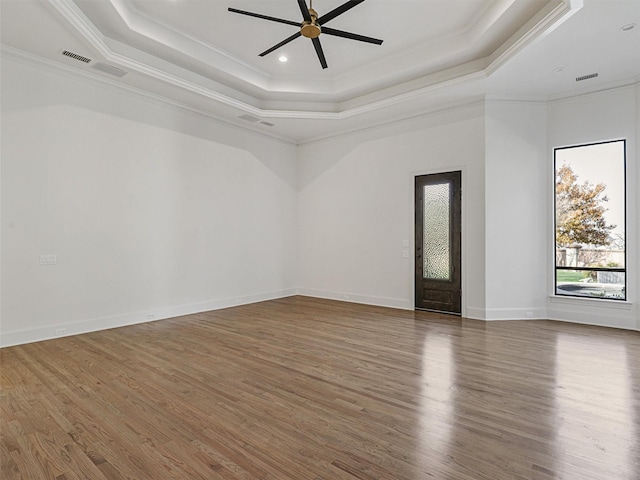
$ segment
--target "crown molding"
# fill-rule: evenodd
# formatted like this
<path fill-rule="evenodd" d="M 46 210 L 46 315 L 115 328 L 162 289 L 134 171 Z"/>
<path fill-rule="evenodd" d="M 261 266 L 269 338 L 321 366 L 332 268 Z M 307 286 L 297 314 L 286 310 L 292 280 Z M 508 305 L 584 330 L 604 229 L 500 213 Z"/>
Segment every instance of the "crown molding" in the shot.
<path fill-rule="evenodd" d="M 268 109 L 264 109 L 221 93 L 213 89 L 125 55 L 116 52 L 111 48 L 110 44 L 101 33 L 75 4 L 72 0 L 48 0 L 81 35 L 108 61 L 128 69 L 156 79 L 246 113 L 261 118 L 311 119 L 318 120 L 340 120 L 409 102 L 415 98 L 427 94 L 432 91 L 440 89 L 484 76 L 483 71 L 477 71 L 457 78 L 399 94 L 394 94 L 379 100 L 339 111 Z"/>
<path fill-rule="evenodd" d="M 493 73 L 519 52 L 537 40 L 549 34 L 576 13 L 583 7 L 583 0 L 561 0 L 559 4 L 549 3 L 541 11 L 522 27 L 506 42 L 491 55 L 491 61 L 487 69 L 487 76 Z"/>
<path fill-rule="evenodd" d="M 226 126 L 259 135 L 273 140 L 277 140 L 289 145 L 297 145 L 296 141 L 273 132 L 268 132 L 245 122 L 235 121 L 231 118 L 216 115 L 203 109 L 198 109 L 179 101 L 122 83 L 114 79 L 102 75 L 90 69 L 82 69 L 66 64 L 58 62 L 9 46 L 0 44 L 0 58 L 8 58 L 31 65 L 36 68 L 42 68 L 58 74 L 74 77 L 81 77 L 113 90 L 121 91 L 157 104 L 172 107 L 191 114 L 199 116 Z"/>
<path fill-rule="evenodd" d="M 288 79 L 291 88 L 282 89 L 266 74 L 233 59 L 227 54 L 178 29 L 166 25 L 138 10 L 130 0 L 107 0 L 129 30 L 159 42 L 191 58 L 202 61 L 202 55 L 208 55 L 242 73 L 238 78 L 256 88 L 258 94 L 290 94 L 283 100 L 263 100 L 174 65 L 104 36 L 101 32 L 72 0 L 47 0 L 66 20 L 106 61 L 251 115 L 263 118 L 276 118 L 338 120 L 390 107 L 457 82 L 450 77 L 457 74 L 462 82 L 475 75 L 489 75 L 510 58 L 537 38 L 554 28 L 556 23 L 567 18 L 567 14 L 582 6 L 582 0 L 553 0 L 509 40 L 509 45 L 503 45 L 489 57 L 464 63 L 430 74 L 417 66 L 410 79 L 394 85 L 389 78 L 380 78 L 369 92 L 358 97 L 334 101 L 296 102 L 295 80 Z M 512 5 L 514 0 L 503 0 L 483 14 L 478 21 L 464 31 L 451 34 L 462 42 L 457 44 L 457 50 L 467 48 Z M 318 95 L 335 95 L 353 88 L 354 77 L 374 67 L 369 64 L 354 75 L 345 74 L 333 81 L 323 82 L 323 87 L 313 86 Z M 428 50 L 435 55 L 440 47 L 434 46 L 434 51 L 421 47 L 422 55 Z M 167 34 L 172 41 L 167 43 Z M 367 75 L 373 79 L 377 75 Z"/>
<path fill-rule="evenodd" d="M 165 45 L 181 53 L 199 61 L 209 61 L 218 65 L 221 70 L 235 70 L 236 75 L 263 90 L 267 91 L 272 79 L 266 72 L 239 60 L 207 43 L 180 29 L 176 28 L 150 16 L 136 8 L 130 0 L 106 0 L 111 4 L 126 26 L 131 31 Z"/>
<path fill-rule="evenodd" d="M 312 137 L 304 141 L 301 145 L 307 146 L 311 144 L 318 144 L 336 138 L 344 137 L 362 132 L 369 132 L 387 128 L 391 125 L 401 128 L 421 119 L 436 119 L 444 115 L 464 115 L 464 118 L 468 119 L 468 113 L 473 110 L 477 111 L 484 110 L 486 103 L 483 98 L 478 97 L 474 97 L 453 103 L 448 103 L 446 107 L 433 108 L 416 113 L 388 118 L 359 127 L 345 128 L 338 133 Z"/>
<path fill-rule="evenodd" d="M 258 116 L 261 110 L 254 106 L 220 93 L 214 90 L 184 79 L 178 76 L 116 52 L 112 50 L 102 34 L 73 2 L 72 0 L 48 0 L 64 17 L 90 44 L 104 59 L 125 68 L 173 85 L 204 97 Z"/>
<path fill-rule="evenodd" d="M 548 101 L 547 97 L 535 96 L 524 96 L 502 95 L 489 94 L 485 96 L 486 103 L 499 103 L 522 104 L 530 104 L 546 105 Z"/>
<path fill-rule="evenodd" d="M 454 103 L 462 101 L 462 92 L 466 90 L 472 96 L 478 94 L 473 86 L 485 80 L 509 59 L 529 45 L 550 32 L 569 18 L 583 6 L 583 0 L 552 0 L 491 55 L 430 74 L 418 73 L 410 80 L 339 102 L 299 102 L 295 100 L 262 100 L 229 87 L 105 36 L 72 0 L 47 0 L 78 33 L 107 61 L 128 70 L 237 111 L 236 117 L 245 113 L 261 119 L 315 120 L 334 122 L 367 115 L 379 116 L 406 106 L 422 105 L 425 112 L 440 108 L 436 97 L 449 95 Z M 143 35 L 159 25 L 156 20 L 137 10 L 129 0 L 108 0 L 128 28 Z M 485 13 L 474 25 L 464 31 L 463 47 L 473 40 L 504 14 L 514 0 L 504 0 Z M 234 61 L 226 54 L 178 30 L 163 24 L 160 28 L 172 32 L 178 40 L 185 39 L 212 54 Z M 557 98 L 530 98 L 523 101 L 549 101 Z M 568 92 L 558 98 L 579 95 L 586 92 Z M 204 108 L 193 110 L 208 116 L 213 116 Z M 262 72 L 246 67 L 251 74 L 260 76 Z M 461 32 L 453 32 L 457 39 Z M 109 81 L 117 85 L 124 85 L 115 81 Z M 84 71 L 80 67 L 73 72 Z"/>
<path fill-rule="evenodd" d="M 625 80 L 616 81 L 590 88 L 585 88 L 569 92 L 564 92 L 560 94 L 549 96 L 547 100 L 550 103 L 560 103 L 564 101 L 570 101 L 575 98 L 584 96 L 599 95 L 611 91 L 628 89 L 633 90 L 638 86 L 640 79 L 636 78 L 629 78 Z"/>

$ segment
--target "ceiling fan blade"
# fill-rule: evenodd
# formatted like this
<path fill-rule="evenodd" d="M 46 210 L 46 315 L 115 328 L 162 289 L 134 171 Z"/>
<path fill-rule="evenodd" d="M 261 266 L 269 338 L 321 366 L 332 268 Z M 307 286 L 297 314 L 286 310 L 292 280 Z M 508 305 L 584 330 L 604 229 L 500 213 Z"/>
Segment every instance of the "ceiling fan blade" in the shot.
<path fill-rule="evenodd" d="M 228 10 L 230 12 L 241 14 L 253 17 L 272 21 L 285 24 L 299 27 L 301 22 L 297 22 L 268 16 L 251 12 L 240 10 L 233 8 L 229 7 Z"/>
<path fill-rule="evenodd" d="M 306 4 L 305 0 L 298 0 L 298 3 L 302 14 L 305 21 L 311 22 L 311 16 L 308 8 Z"/>
<path fill-rule="evenodd" d="M 301 36 L 301 32 L 296 32 L 296 33 L 265 51 L 259 54 L 260 57 L 265 56 L 270 53 L 288 43 Z"/>
<path fill-rule="evenodd" d="M 325 69 L 328 67 L 319 38 L 313 38 L 312 41 L 316 51 L 319 60 L 323 69 Z"/>
<path fill-rule="evenodd" d="M 338 16 L 344 13 L 354 7 L 363 2 L 365 0 L 350 0 L 338 7 L 322 16 L 317 19 L 317 23 L 321 25 L 328 22 Z"/>
<path fill-rule="evenodd" d="M 325 34 L 355 40 L 374 44 L 381 45 L 383 42 L 383 40 L 378 39 L 357 34 L 340 30 L 333 29 L 328 27 L 322 27 L 322 34 Z"/>

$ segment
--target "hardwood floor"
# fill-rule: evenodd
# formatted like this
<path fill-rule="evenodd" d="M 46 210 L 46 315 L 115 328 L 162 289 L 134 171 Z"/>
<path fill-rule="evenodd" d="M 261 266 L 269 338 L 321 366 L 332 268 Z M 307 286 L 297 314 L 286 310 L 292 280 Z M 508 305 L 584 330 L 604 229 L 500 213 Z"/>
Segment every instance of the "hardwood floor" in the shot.
<path fill-rule="evenodd" d="M 486 322 L 300 297 L 283 299 L 106 331 L 1 349 L 1 479 L 14 479 L 225 479 L 328 480 L 413 479 L 499 480 L 504 479 L 637 480 L 640 476 L 640 333 L 546 321 Z"/>

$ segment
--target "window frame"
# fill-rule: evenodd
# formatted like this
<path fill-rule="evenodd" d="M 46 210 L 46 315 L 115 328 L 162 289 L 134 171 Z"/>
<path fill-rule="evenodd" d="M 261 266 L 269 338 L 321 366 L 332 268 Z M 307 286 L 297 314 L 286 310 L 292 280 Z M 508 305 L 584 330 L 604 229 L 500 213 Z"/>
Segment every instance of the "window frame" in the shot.
<path fill-rule="evenodd" d="M 628 286 L 628 235 L 627 231 L 628 225 L 628 204 L 627 165 L 627 138 L 625 138 L 569 145 L 560 147 L 554 147 L 553 152 L 553 262 L 553 295 L 560 298 L 574 298 L 592 300 L 598 300 L 622 302 L 627 302 L 629 297 Z M 585 267 L 563 266 L 558 266 L 557 227 L 557 152 L 563 150 L 614 143 L 618 143 L 622 141 L 623 155 L 622 161 L 623 173 L 623 183 L 624 189 L 623 200 L 624 230 L 624 267 Z M 613 272 L 624 273 L 624 296 L 620 298 L 612 297 L 605 297 L 582 295 L 573 295 L 565 293 L 558 293 L 558 270 L 574 271 Z"/>

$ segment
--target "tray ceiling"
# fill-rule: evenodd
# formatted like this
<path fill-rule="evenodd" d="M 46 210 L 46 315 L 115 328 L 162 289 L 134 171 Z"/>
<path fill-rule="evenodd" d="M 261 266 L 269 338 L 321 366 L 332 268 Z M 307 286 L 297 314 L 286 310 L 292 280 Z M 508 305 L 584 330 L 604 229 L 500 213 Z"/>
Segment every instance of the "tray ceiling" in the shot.
<path fill-rule="evenodd" d="M 327 35 L 320 36 L 329 67 L 322 70 L 310 40 L 301 37 L 264 58 L 257 55 L 297 31 L 296 27 L 227 12 L 230 7 L 299 22 L 301 15 L 296 0 L 2 0 L 2 43 L 15 51 L 26 52 L 170 100 L 205 113 L 294 142 L 301 142 L 470 101 L 487 93 L 547 97 L 561 92 L 557 74 L 542 91 L 539 82 L 526 82 L 522 70 L 546 60 L 545 69 L 561 68 L 565 58 L 549 58 L 547 37 L 556 37 L 555 46 L 566 56 L 575 56 L 575 46 L 561 42 L 566 38 L 554 31 L 569 30 L 574 22 L 587 43 L 595 41 L 579 22 L 596 25 L 610 41 L 617 41 L 621 56 L 640 61 L 631 40 L 638 40 L 638 28 L 620 35 L 622 23 L 639 22 L 640 1 L 603 2 L 574 0 L 366 0 L 330 22 L 331 27 L 385 40 L 380 46 Z M 314 0 L 313 7 L 321 15 L 342 4 L 345 0 Z M 91 59 L 87 65 L 80 65 L 75 59 L 59 55 L 63 49 Z M 621 68 L 616 77 L 638 76 L 638 66 Z M 126 72 L 115 80 L 107 67 Z M 612 13 L 605 22 L 600 15 L 608 8 Z M 277 60 L 281 54 L 288 57 L 286 64 Z M 527 51 L 534 52 L 527 61 Z"/>

